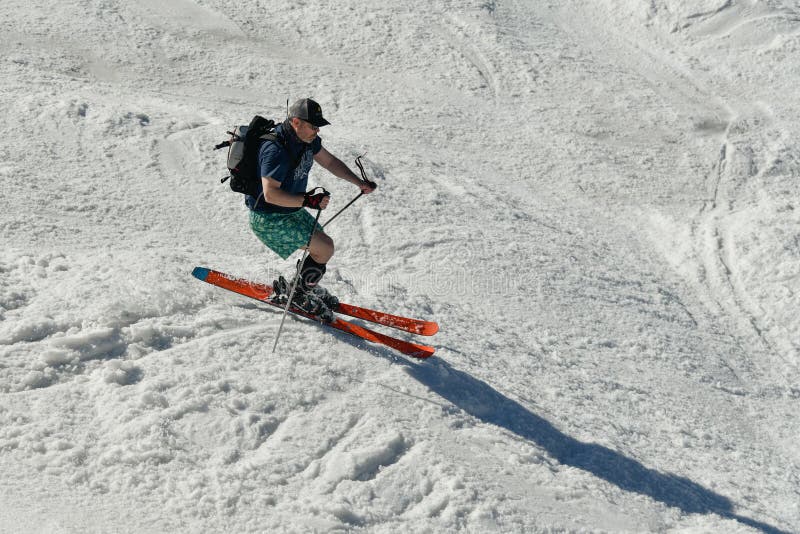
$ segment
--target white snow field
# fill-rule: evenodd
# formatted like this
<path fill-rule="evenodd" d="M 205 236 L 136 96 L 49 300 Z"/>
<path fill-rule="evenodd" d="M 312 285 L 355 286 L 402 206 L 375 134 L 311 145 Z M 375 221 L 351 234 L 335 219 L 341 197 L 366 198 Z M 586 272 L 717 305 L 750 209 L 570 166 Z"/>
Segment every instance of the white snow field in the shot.
<path fill-rule="evenodd" d="M 0 240 L 0 533 L 331 532 L 641 532 L 800 533 L 800 6 L 796 0 L 382 0 L 226 1 L 218 0 L 3 0 L 0 4 Z M 318 100 L 332 125 L 322 129 L 323 145 L 348 163 L 366 151 L 367 172 L 380 185 L 328 228 L 338 247 L 324 284 L 344 301 L 439 322 L 435 357 L 420 362 L 296 317 L 287 319 L 277 352 L 270 351 L 281 317 L 275 309 L 197 281 L 190 273 L 198 264 L 269 284 L 278 273 L 291 274 L 299 252 L 284 262 L 249 231 L 243 199 L 223 184 L 225 153 L 211 148 L 256 114 L 284 118 L 286 101 L 308 96 Z M 327 217 L 357 194 L 358 190 L 315 167 L 310 182 L 333 191 Z"/>

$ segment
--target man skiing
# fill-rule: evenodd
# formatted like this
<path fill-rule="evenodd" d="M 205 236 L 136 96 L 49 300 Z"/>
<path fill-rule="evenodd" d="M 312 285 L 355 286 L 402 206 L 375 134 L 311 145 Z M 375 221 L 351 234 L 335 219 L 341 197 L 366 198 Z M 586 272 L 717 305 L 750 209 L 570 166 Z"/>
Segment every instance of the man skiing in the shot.
<path fill-rule="evenodd" d="M 326 270 L 326 266 L 334 252 L 333 240 L 304 208 L 324 210 L 329 203 L 329 193 L 307 191 L 308 174 L 315 161 L 334 175 L 359 187 L 364 194 L 372 193 L 374 185 L 360 179 L 340 160 L 325 149 L 318 134 L 320 127 L 330 124 L 323 116 L 320 105 L 309 97 L 297 101 L 289 109 L 288 118 L 274 130 L 278 140 L 263 140 L 259 149 L 258 159 L 261 179 L 261 194 L 256 197 L 246 195 L 245 203 L 250 210 L 249 218 L 252 231 L 269 248 L 285 259 L 295 251 L 306 246 L 309 236 L 313 230 L 306 258 L 300 267 L 299 278 L 293 299 L 293 305 L 325 320 L 333 319 L 332 311 L 338 304 L 338 300 L 318 285 Z M 276 294 L 288 297 L 290 286 L 282 276 L 273 283 Z"/>

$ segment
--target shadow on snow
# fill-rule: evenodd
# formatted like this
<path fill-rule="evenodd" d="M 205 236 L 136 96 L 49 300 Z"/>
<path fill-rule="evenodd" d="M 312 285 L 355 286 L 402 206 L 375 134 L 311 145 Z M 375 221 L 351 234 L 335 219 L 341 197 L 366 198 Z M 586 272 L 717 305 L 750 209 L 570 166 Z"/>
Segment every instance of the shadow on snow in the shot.
<path fill-rule="evenodd" d="M 789 534 L 789 532 L 759 521 L 734 513 L 734 504 L 730 499 L 686 478 L 648 468 L 639 462 L 611 449 L 597 444 L 582 442 L 563 433 L 546 420 L 530 411 L 519 403 L 503 395 L 486 383 L 452 367 L 444 360 L 434 357 L 422 363 L 413 363 L 400 357 L 390 349 L 373 345 L 341 332 L 334 332 L 334 336 L 355 346 L 369 350 L 404 366 L 410 376 L 463 411 L 483 421 L 508 430 L 543 449 L 561 464 L 581 469 L 626 491 L 637 493 L 687 513 L 704 514 L 716 514 L 769 534 Z"/>
<path fill-rule="evenodd" d="M 409 375 L 463 411 L 483 421 L 506 429 L 546 450 L 548 454 L 562 464 L 581 469 L 626 491 L 638 493 L 687 513 L 707 514 L 714 513 L 767 533 L 781 534 L 785 532 L 775 527 L 734 513 L 734 505 L 731 500 L 686 478 L 648 468 L 639 462 L 611 449 L 597 444 L 582 442 L 563 433 L 546 420 L 533 413 L 517 402 L 503 395 L 486 383 L 452 367 L 445 361 L 434 358 L 419 366 L 406 362 L 406 369 Z"/>

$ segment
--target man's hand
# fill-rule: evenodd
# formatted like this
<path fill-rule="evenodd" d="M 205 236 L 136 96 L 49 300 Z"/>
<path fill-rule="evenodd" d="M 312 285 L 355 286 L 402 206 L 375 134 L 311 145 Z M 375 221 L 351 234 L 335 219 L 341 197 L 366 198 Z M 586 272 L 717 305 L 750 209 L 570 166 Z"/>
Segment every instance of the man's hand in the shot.
<path fill-rule="evenodd" d="M 367 181 L 361 181 L 358 185 L 361 190 L 362 194 L 368 194 L 372 192 L 377 188 L 377 184 L 375 182 Z"/>
<path fill-rule="evenodd" d="M 320 193 L 312 194 L 314 190 L 310 192 L 305 192 L 304 197 L 303 206 L 306 207 L 323 210 L 328 206 L 330 195 L 329 191 L 324 191 Z"/>
<path fill-rule="evenodd" d="M 363 180 L 349 169 L 343 162 L 331 154 L 323 147 L 314 157 L 314 160 L 330 172 L 340 178 L 357 185 L 363 194 L 368 194 L 374 191 L 378 186 L 373 182 Z"/>

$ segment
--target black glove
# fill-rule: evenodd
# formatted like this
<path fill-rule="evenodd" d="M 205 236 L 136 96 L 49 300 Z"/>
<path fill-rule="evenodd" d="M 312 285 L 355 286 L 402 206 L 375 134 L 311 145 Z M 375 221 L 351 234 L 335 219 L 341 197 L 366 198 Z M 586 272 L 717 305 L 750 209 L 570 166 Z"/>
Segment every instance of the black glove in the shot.
<path fill-rule="evenodd" d="M 320 205 L 322 201 L 325 197 L 330 196 L 329 192 L 324 190 L 320 193 L 312 194 L 316 189 L 305 193 L 304 194 L 303 207 L 309 207 L 313 209 L 320 209 Z"/>

